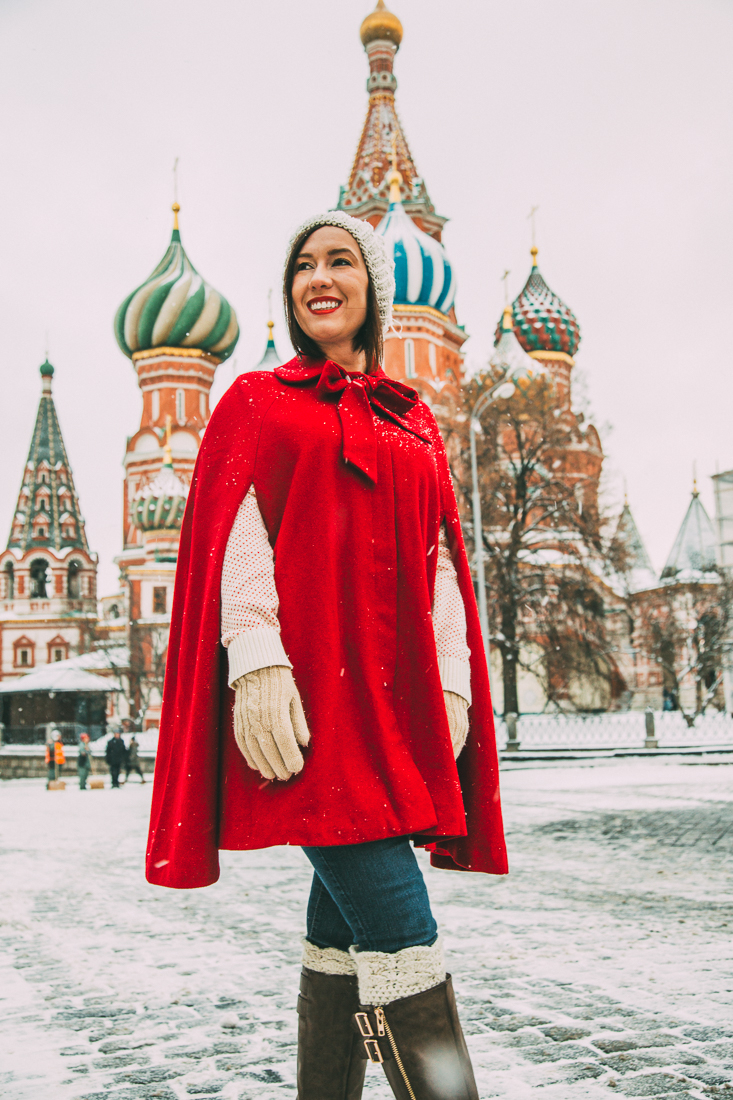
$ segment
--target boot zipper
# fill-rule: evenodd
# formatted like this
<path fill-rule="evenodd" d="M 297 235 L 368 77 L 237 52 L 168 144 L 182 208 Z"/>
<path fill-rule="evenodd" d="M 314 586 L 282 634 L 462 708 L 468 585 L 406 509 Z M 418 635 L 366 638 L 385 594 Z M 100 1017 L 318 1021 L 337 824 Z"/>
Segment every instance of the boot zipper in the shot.
<path fill-rule="evenodd" d="M 410 1098 L 410 1100 L 416 1100 L 416 1098 L 407 1075 L 392 1032 L 385 1015 L 383 1007 L 375 1007 L 375 1013 L 378 1035 L 382 1036 L 387 1035 L 394 1055 L 395 1060 L 402 1076 Z"/>

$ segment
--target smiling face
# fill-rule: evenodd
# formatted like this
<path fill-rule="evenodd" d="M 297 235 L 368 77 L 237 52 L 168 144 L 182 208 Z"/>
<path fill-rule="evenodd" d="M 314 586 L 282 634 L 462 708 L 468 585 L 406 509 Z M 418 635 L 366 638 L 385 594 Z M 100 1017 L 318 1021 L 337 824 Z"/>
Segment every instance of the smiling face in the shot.
<path fill-rule="evenodd" d="M 306 239 L 296 259 L 291 291 L 295 317 L 303 332 L 315 342 L 330 359 L 337 348 L 351 348 L 355 337 L 364 324 L 367 314 L 369 277 L 360 248 L 352 236 L 341 227 L 325 226 L 316 230 Z"/>

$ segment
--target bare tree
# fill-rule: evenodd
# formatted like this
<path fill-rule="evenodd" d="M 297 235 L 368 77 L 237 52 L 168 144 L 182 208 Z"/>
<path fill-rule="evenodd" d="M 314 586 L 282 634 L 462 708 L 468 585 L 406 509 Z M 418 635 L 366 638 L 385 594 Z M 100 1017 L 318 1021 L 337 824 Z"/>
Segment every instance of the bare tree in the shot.
<path fill-rule="evenodd" d="M 168 645 L 169 625 L 153 626 L 130 621 L 130 692 L 131 712 L 141 719 L 150 705 L 155 693 L 162 699 Z"/>
<path fill-rule="evenodd" d="M 733 580 L 721 574 L 716 580 L 696 581 L 671 584 L 649 592 L 640 593 L 634 602 L 634 639 L 640 653 L 661 670 L 663 686 L 675 709 L 680 709 L 689 727 L 717 698 L 722 681 L 723 671 L 733 651 Z M 694 707 L 683 707 L 683 689 L 686 683 L 694 685 Z"/>
<path fill-rule="evenodd" d="M 501 654 L 504 713 L 519 713 L 518 673 L 523 666 L 540 679 L 548 702 L 563 708 L 583 709 L 583 700 L 573 700 L 572 683 L 589 682 L 590 677 L 603 684 L 608 698 L 620 689 L 613 655 L 613 631 L 609 629 L 606 574 L 623 563 L 623 549 L 604 536 L 608 525 L 598 506 L 598 484 L 602 455 L 597 433 L 559 397 L 549 381 L 540 379 L 524 389 L 518 388 L 510 399 L 493 401 L 482 418 L 482 433 L 477 446 L 488 603 L 490 608 L 491 643 Z M 487 371 L 465 386 L 462 408 L 448 427 L 446 440 L 467 530 L 472 532 L 468 505 L 471 493 L 468 430 L 470 414 L 481 394 L 498 380 Z"/>

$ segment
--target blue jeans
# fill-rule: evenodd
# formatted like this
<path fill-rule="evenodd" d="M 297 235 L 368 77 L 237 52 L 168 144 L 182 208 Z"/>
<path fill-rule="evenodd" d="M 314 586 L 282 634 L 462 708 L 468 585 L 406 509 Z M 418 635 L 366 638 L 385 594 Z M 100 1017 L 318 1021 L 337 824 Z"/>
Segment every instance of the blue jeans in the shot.
<path fill-rule="evenodd" d="M 315 870 L 307 912 L 307 939 L 319 948 L 334 947 L 346 952 L 352 944 L 361 950 L 393 953 L 408 947 L 433 944 L 437 938 L 437 925 L 433 917 L 424 880 L 408 837 L 396 837 L 354 845 L 302 848 Z"/>

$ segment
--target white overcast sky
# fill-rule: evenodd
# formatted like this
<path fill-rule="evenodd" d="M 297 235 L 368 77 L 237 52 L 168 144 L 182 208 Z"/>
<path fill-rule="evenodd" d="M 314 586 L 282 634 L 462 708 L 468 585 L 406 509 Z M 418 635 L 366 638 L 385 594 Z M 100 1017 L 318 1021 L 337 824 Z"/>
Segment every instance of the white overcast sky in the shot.
<path fill-rule="evenodd" d="M 391 0 L 405 30 L 396 64 L 398 108 L 411 149 L 438 211 L 451 219 L 443 237 L 458 275 L 457 313 L 471 337 L 466 349 L 472 365 L 486 360 L 502 302 L 500 274 L 510 267 L 512 295 L 520 291 L 529 269 L 529 208 L 536 203 L 540 270 L 581 321 L 583 339 L 576 364 L 605 445 L 607 499 L 620 505 L 625 477 L 633 510 L 657 569 L 662 566 L 687 506 L 695 461 L 704 501 L 712 512 L 711 473 L 733 467 L 733 353 L 731 263 L 733 5 L 727 0 Z M 170 236 L 173 160 L 180 157 L 181 238 L 195 266 L 234 303 L 240 321 L 239 368 L 259 360 L 264 346 L 268 287 L 277 286 L 289 231 L 310 213 L 334 205 L 351 164 L 366 110 L 367 63 L 357 31 L 373 0 L 0 0 L 0 403 L 0 539 L 7 535 L 35 415 L 46 335 L 56 372 L 54 392 L 92 547 L 101 554 L 100 593 L 114 591 L 120 538 L 124 441 L 139 425 L 141 401 L 132 366 L 118 350 L 111 329 L 116 307 L 162 258 Z M 230 363 L 220 366 L 214 396 L 219 396 L 234 377 Z M 276 338 L 283 354 L 288 350 L 278 308 Z"/>

